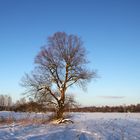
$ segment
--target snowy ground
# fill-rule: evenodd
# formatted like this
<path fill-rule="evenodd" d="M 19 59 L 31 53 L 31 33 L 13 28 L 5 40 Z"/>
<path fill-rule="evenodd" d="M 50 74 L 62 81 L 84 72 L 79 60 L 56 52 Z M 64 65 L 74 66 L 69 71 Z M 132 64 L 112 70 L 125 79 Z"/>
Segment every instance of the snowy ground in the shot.
<path fill-rule="evenodd" d="M 43 124 L 37 123 L 32 123 L 35 118 L 39 118 L 39 117 L 44 119 L 47 115 L 43 114 L 28 113 L 28 114 L 23 113 L 5 112 L 0 112 L 0 140 L 140 140 L 140 113 L 71 113 L 72 118 L 71 119 L 75 122 L 72 124 L 59 124 L 47 123 Z M 5 123 L 1 122 L 6 118 L 12 119 L 12 123 L 11 121 L 6 121 Z M 24 122 L 28 119 L 29 120 L 30 118 L 30 121 Z"/>

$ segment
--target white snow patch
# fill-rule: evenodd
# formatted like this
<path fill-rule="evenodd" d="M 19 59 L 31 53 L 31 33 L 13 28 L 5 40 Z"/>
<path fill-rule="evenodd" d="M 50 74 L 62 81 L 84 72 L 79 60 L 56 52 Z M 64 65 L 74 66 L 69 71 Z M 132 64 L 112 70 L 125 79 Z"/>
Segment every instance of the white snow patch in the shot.
<path fill-rule="evenodd" d="M 75 123 L 61 124 L 52 124 L 54 123 L 41 124 L 37 123 L 33 124 L 24 124 L 17 121 L 26 117 L 30 119 L 48 117 L 48 114 L 37 113 L 24 113 L 6 112 L 2 111 L 4 112 L 0 112 L 0 117 L 8 118 L 12 115 L 13 119 L 14 118 L 12 123 L 0 123 L 0 140 L 140 140 L 140 113 L 71 113 L 72 117 L 73 118 L 69 118 Z"/>

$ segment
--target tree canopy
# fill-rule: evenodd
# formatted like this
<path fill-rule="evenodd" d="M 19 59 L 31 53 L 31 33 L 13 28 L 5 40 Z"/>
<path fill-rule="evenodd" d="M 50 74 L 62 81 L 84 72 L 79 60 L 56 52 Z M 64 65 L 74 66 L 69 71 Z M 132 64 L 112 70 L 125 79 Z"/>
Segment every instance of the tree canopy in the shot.
<path fill-rule="evenodd" d="M 96 77 L 96 73 L 95 71 L 91 71 L 87 68 L 86 67 L 89 61 L 87 59 L 86 54 L 87 54 L 81 38 L 75 35 L 71 34 L 69 35 L 64 32 L 57 32 L 52 35 L 53 36 L 48 37 L 48 39 L 47 44 L 42 47 L 41 50 L 35 58 L 36 67 L 35 68 L 32 72 L 31 74 L 26 74 L 23 79 L 22 84 L 23 86 L 27 88 L 27 92 L 31 94 L 30 95 L 34 96 L 35 99 L 44 101 L 49 103 L 50 104 L 54 104 L 57 106 L 58 112 L 58 118 L 62 117 L 64 108 L 66 92 L 68 88 L 74 85 L 77 85 L 85 89 L 87 84 L 91 79 Z"/>

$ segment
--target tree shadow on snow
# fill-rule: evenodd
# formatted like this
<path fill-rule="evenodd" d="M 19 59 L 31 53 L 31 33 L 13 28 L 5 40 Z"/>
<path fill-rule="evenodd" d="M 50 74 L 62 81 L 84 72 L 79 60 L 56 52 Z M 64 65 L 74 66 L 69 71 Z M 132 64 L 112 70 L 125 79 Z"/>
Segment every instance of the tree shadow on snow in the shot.
<path fill-rule="evenodd" d="M 59 130 L 51 132 L 50 132 L 47 134 L 35 136 L 33 136 L 27 139 L 30 140 L 40 140 L 38 139 L 43 140 L 94 140 L 97 138 L 94 138 L 94 136 L 88 132 L 85 131 L 85 132 L 80 131 L 72 129 L 68 129 L 64 130 Z"/>

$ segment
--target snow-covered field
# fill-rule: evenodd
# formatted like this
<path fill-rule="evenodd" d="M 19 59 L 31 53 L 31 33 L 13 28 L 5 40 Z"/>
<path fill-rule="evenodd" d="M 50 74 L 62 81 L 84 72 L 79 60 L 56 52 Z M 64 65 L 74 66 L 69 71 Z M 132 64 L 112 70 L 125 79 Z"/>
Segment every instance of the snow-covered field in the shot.
<path fill-rule="evenodd" d="M 0 112 L 0 140 L 140 140 L 140 113 L 71 113 L 71 119 L 75 122 L 72 124 L 55 124 L 51 122 L 42 124 L 41 123 L 37 123 L 35 118 L 41 118 L 42 120 L 48 116 L 44 114 L 26 113 L 3 112 Z M 9 119 L 9 122 L 4 120 L 6 119 L 5 118 Z M 27 122 L 24 120 L 28 120 Z M 2 122 L 5 121 L 4 123 Z"/>

